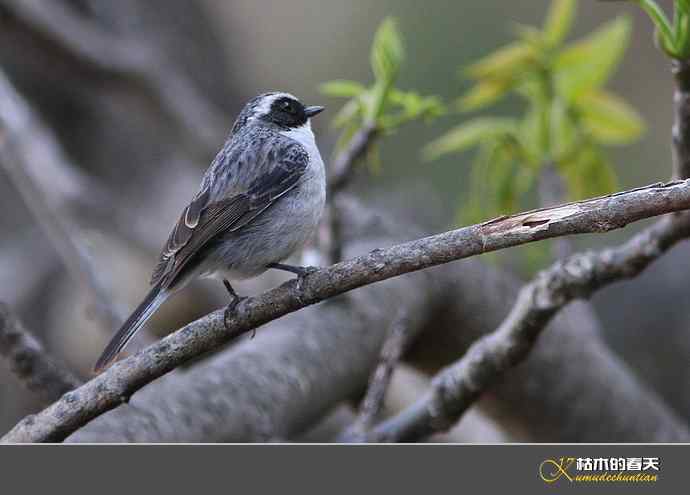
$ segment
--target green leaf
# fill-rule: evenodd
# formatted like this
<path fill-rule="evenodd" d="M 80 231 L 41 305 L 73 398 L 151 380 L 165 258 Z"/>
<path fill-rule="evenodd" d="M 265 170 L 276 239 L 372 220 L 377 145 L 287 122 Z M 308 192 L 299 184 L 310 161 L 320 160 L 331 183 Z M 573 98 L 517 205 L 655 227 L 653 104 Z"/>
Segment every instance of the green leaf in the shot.
<path fill-rule="evenodd" d="M 576 0 L 553 0 L 546 18 L 543 32 L 546 43 L 550 46 L 555 46 L 562 42 L 569 33 L 573 23 L 575 11 L 577 5 Z"/>
<path fill-rule="evenodd" d="M 630 19 L 626 16 L 621 16 L 605 25 L 584 39 L 577 42 L 564 49 L 558 56 L 554 65 L 556 84 L 559 94 L 569 99 L 576 97 L 584 92 L 602 86 L 610 77 L 618 65 L 628 45 L 631 28 Z"/>
<path fill-rule="evenodd" d="M 571 160 L 558 164 L 559 170 L 564 176 L 572 199 L 576 200 L 588 197 L 605 195 L 617 190 L 617 178 L 612 166 L 599 150 L 593 147 L 585 147 Z"/>
<path fill-rule="evenodd" d="M 544 130 L 544 112 L 548 109 L 541 106 L 531 105 L 529 110 L 520 122 L 519 126 L 518 137 L 522 147 L 527 155 L 526 164 L 538 165 L 542 162 L 544 157 L 548 152 L 545 141 Z"/>
<path fill-rule="evenodd" d="M 433 160 L 445 154 L 463 151 L 479 144 L 483 141 L 493 138 L 509 135 L 516 132 L 516 122 L 509 118 L 485 117 L 468 121 L 451 130 L 436 140 L 426 145 L 423 151 L 424 158 L 428 160 Z"/>
<path fill-rule="evenodd" d="M 460 222 L 474 223 L 494 214 L 496 203 L 490 201 L 494 196 L 491 187 L 492 183 L 490 179 L 490 169 L 489 165 L 499 160 L 498 153 L 499 143 L 495 142 L 485 142 L 480 145 L 478 152 L 472 163 L 470 179 L 469 201 L 459 210 L 458 218 Z"/>
<path fill-rule="evenodd" d="M 435 96 L 422 96 L 415 92 L 411 91 L 402 91 L 395 88 L 391 88 L 388 95 L 387 104 L 385 110 L 390 109 L 397 109 L 397 111 L 383 115 L 379 119 L 380 127 L 385 130 L 392 130 L 410 121 L 421 118 L 429 121 L 434 119 L 445 113 L 445 107 L 439 97 Z"/>
<path fill-rule="evenodd" d="M 363 105 L 360 98 L 355 98 L 348 101 L 336 114 L 333 119 L 332 124 L 335 128 L 342 128 L 353 122 L 360 122 L 363 114 Z"/>
<path fill-rule="evenodd" d="M 678 58 L 687 59 L 690 54 L 690 0 L 677 0 L 677 7 L 674 22 L 674 31 L 675 35 L 674 46 L 674 52 Z"/>
<path fill-rule="evenodd" d="M 671 24 L 664 12 L 656 3 L 654 0 L 637 0 L 643 10 L 646 12 L 653 22 L 659 35 L 667 45 L 668 47 L 672 46 L 675 38 Z"/>
<path fill-rule="evenodd" d="M 397 76 L 404 57 L 404 50 L 402 40 L 397 28 L 397 24 L 394 19 L 389 17 L 383 21 L 376 32 L 372 46 L 371 55 L 371 61 L 372 69 L 377 80 L 389 83 L 393 81 Z"/>
<path fill-rule="evenodd" d="M 494 161 L 490 164 L 490 180 L 495 191 L 495 197 L 499 212 L 504 214 L 516 209 L 517 205 L 517 197 L 515 183 L 515 178 L 518 173 L 519 165 L 508 150 L 500 150 L 498 154 L 500 158 Z"/>
<path fill-rule="evenodd" d="M 680 11 L 684 13 L 689 14 L 690 12 L 690 0 L 676 0 L 676 8 Z"/>
<path fill-rule="evenodd" d="M 379 27 L 375 36 L 371 52 L 371 65 L 376 78 L 375 84 L 369 92 L 371 99 L 366 106 L 366 119 L 377 122 L 385 106 L 389 91 L 393 85 L 398 73 L 404 57 L 404 52 L 402 39 L 397 29 L 396 21 L 389 17 L 384 20 Z"/>
<path fill-rule="evenodd" d="M 545 47 L 544 33 L 539 29 L 532 26 L 520 24 L 516 24 L 514 28 L 518 38 L 533 47 L 536 52 L 542 51 Z"/>
<path fill-rule="evenodd" d="M 352 98 L 358 96 L 367 89 L 359 82 L 347 80 L 333 80 L 320 85 L 319 89 L 321 93 L 331 97 L 337 97 Z"/>
<path fill-rule="evenodd" d="M 570 109 L 562 99 L 555 99 L 551 107 L 550 120 L 550 130 L 551 150 L 552 156 L 557 157 L 568 154 L 577 145 L 578 135 L 578 129 L 571 113 Z"/>
<path fill-rule="evenodd" d="M 642 119 L 635 109 L 619 97 L 603 90 L 597 90 L 581 95 L 577 101 L 577 107 L 583 124 L 586 129 L 595 140 L 604 144 L 627 144 L 637 139 L 642 133 L 645 127 Z"/>
<path fill-rule="evenodd" d="M 535 60 L 536 56 L 535 50 L 530 44 L 523 42 L 515 42 L 498 49 L 492 53 L 476 62 L 465 69 L 466 74 L 475 79 L 513 79 L 515 74 L 527 68 Z"/>
<path fill-rule="evenodd" d="M 512 82 L 505 80 L 482 80 L 474 86 L 464 95 L 457 101 L 457 105 L 458 109 L 465 112 L 477 110 L 488 106 L 494 103 L 507 94 L 510 90 L 512 86 Z"/>

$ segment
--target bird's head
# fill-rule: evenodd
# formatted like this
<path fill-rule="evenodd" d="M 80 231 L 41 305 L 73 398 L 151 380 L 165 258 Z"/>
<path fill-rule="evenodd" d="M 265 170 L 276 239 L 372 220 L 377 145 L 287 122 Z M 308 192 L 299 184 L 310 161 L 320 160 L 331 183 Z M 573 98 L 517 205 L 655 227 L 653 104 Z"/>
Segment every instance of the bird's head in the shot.
<path fill-rule="evenodd" d="M 254 97 L 247 103 L 241 112 L 233 128 L 233 134 L 250 123 L 262 125 L 275 126 L 285 130 L 296 129 L 304 126 L 308 123 L 310 118 L 315 116 L 325 109 L 321 106 L 306 106 L 291 94 L 282 92 L 269 92 Z"/>

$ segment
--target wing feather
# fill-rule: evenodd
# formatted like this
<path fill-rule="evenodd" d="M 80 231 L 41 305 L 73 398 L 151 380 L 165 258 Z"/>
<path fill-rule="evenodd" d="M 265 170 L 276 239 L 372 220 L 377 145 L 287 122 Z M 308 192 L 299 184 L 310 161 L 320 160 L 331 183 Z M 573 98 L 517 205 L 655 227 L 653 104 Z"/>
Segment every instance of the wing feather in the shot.
<path fill-rule="evenodd" d="M 232 196 L 216 201 L 210 201 L 211 195 L 210 181 L 206 181 L 206 185 L 184 210 L 172 231 L 152 275 L 151 284 L 173 285 L 178 276 L 201 249 L 220 234 L 230 231 L 236 231 L 249 224 L 266 210 L 277 200 L 297 185 L 302 177 L 308 165 L 308 155 L 298 143 L 291 141 L 288 145 L 280 148 L 278 153 L 274 148 L 267 153 L 258 153 L 260 163 L 244 163 L 243 166 L 253 167 L 258 171 L 255 177 L 243 187 L 236 187 Z"/>

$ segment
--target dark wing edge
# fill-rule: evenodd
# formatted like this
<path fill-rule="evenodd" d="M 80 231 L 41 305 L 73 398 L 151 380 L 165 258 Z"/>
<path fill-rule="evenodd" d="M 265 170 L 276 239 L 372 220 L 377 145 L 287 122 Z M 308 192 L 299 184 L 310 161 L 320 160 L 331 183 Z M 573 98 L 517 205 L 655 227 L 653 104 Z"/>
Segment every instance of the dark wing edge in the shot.
<path fill-rule="evenodd" d="M 152 275 L 151 284 L 169 285 L 174 281 L 194 255 L 218 234 L 228 231 L 237 231 L 248 224 L 298 184 L 308 165 L 309 156 L 298 143 L 284 149 L 281 157 L 277 160 L 274 154 L 269 154 L 268 160 L 276 160 L 274 164 L 259 168 L 267 171 L 250 183 L 246 191 L 220 201 L 209 204 L 210 186 L 201 191 L 184 211 L 171 233 Z"/>
<path fill-rule="evenodd" d="M 155 285 L 159 283 L 168 270 L 168 268 L 174 260 L 175 254 L 188 243 L 201 218 L 201 214 L 208 204 L 210 196 L 210 185 L 206 184 L 204 188 L 199 192 L 185 209 L 173 229 L 159 257 L 159 260 L 153 271 L 150 284 Z"/>

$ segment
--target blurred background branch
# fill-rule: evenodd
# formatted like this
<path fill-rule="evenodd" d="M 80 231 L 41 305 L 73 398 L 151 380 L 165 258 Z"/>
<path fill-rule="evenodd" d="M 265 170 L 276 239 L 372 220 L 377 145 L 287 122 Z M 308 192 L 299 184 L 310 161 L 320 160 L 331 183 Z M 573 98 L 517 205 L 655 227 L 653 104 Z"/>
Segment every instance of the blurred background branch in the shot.
<path fill-rule="evenodd" d="M 64 211 L 60 209 L 59 204 L 50 202 L 50 196 L 36 186 L 27 172 L 27 160 L 37 155 L 51 160 L 61 170 L 64 160 L 61 156 L 58 143 L 40 123 L 3 74 L 0 72 L 0 133 L 0 163 L 28 209 L 32 214 L 35 222 L 41 227 L 73 277 L 92 298 L 92 304 L 104 329 L 108 331 L 119 326 L 124 320 L 125 315 L 122 308 L 116 309 L 112 294 L 109 294 L 102 280 L 109 272 L 95 266 L 80 237 L 74 224 Z M 33 155 L 25 154 L 27 140 L 31 142 Z M 29 138 L 24 134 L 33 134 Z"/>
<path fill-rule="evenodd" d="M 405 314 L 405 310 L 399 310 L 398 315 L 394 321 L 381 349 L 379 361 L 371 377 L 365 394 L 360 404 L 358 414 L 353 423 L 339 435 L 339 441 L 350 442 L 363 441 L 368 431 L 375 423 L 381 412 L 384 405 L 384 399 L 390 385 L 393 372 L 405 351 L 409 346 L 412 333 L 409 321 Z"/>
<path fill-rule="evenodd" d="M 123 78 L 134 84 L 141 84 L 152 98 L 179 123 L 186 136 L 193 137 L 206 153 L 214 150 L 222 139 L 225 131 L 224 118 L 217 108 L 203 95 L 187 75 L 168 61 L 167 54 L 157 49 L 156 45 L 144 42 L 143 36 L 117 37 L 90 21 L 65 2 L 44 2 L 33 0 L 3 0 L 2 7 L 20 23 L 50 43 L 55 48 L 76 59 L 80 66 L 102 72 L 107 76 Z"/>
<path fill-rule="evenodd" d="M 0 302 L 0 354 L 10 362 L 11 369 L 25 384 L 29 390 L 38 394 L 44 402 L 49 403 L 56 400 L 63 394 L 81 385 L 81 381 L 62 363 L 49 356 L 43 347 L 23 326 L 6 304 Z"/>

